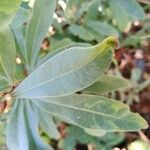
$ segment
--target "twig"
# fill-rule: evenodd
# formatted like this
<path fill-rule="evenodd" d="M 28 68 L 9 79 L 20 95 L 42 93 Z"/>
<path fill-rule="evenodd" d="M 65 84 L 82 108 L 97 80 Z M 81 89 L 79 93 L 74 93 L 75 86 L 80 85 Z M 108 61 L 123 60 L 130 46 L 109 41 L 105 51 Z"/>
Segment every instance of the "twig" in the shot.
<path fill-rule="evenodd" d="M 149 143 L 149 140 L 144 133 L 140 130 L 141 131 L 138 131 L 139 134 L 141 138 L 144 142 Z"/>
<path fill-rule="evenodd" d="M 150 0 L 137 0 L 140 2 L 146 4 L 150 4 Z"/>
<path fill-rule="evenodd" d="M 88 144 L 88 146 L 87 144 L 88 150 L 94 150 L 92 144 Z"/>

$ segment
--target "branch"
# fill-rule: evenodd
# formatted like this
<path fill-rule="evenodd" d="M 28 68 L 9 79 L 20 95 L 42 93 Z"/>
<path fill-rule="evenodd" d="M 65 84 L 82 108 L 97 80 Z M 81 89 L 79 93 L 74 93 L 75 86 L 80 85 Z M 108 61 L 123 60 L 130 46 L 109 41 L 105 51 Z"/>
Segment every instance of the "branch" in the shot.
<path fill-rule="evenodd" d="M 141 3 L 148 4 L 150 4 L 150 0 L 137 0 Z"/>

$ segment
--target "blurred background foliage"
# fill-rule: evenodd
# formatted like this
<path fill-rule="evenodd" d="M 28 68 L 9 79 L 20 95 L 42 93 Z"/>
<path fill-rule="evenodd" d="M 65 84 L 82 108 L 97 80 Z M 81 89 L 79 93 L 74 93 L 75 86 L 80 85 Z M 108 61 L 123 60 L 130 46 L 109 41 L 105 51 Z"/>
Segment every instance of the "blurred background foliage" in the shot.
<path fill-rule="evenodd" d="M 105 38 L 112 35 L 117 36 L 120 42 L 120 47 L 115 50 L 115 57 L 107 73 L 113 75 L 125 78 L 128 82 L 128 87 L 120 90 L 108 92 L 103 94 L 97 92 L 96 94 L 102 95 L 119 100 L 130 105 L 132 111 L 135 111 L 139 113 L 150 123 L 150 1 L 148 0 L 58 0 L 57 8 L 54 14 L 54 18 L 53 25 L 50 27 L 45 39 L 41 46 L 41 58 L 53 50 L 57 50 L 74 45 L 78 42 L 82 44 L 89 44 L 93 45 L 99 42 Z M 150 129 L 136 133 L 112 133 L 99 137 L 99 138 L 88 135 L 81 129 L 75 126 L 71 126 L 58 120 L 56 120 L 61 135 L 59 140 L 49 139 L 48 134 L 40 131 L 42 137 L 57 150 L 113 150 L 150 150 L 149 140 L 150 136 Z M 5 126 L 2 121 L 0 124 L 0 150 L 6 149 L 4 137 L 5 133 L 3 126 Z M 25 74 L 22 69 L 22 62 L 18 56 L 16 60 L 17 64 L 17 70 L 20 79 L 24 78 Z M 33 5 L 35 0 L 23 0 L 21 7 L 29 10 Z M 25 16 L 31 14 L 26 14 Z"/>

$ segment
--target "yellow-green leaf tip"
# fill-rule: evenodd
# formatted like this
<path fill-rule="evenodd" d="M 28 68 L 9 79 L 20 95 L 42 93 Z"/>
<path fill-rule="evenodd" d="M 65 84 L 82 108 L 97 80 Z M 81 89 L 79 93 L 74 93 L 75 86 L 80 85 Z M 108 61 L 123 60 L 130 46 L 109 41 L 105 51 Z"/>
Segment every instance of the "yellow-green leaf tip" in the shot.
<path fill-rule="evenodd" d="M 118 37 L 112 36 L 109 37 L 105 39 L 94 47 L 96 47 L 96 49 L 104 49 L 102 50 L 109 48 L 113 48 L 114 49 L 119 47 L 119 42 L 117 38 Z"/>

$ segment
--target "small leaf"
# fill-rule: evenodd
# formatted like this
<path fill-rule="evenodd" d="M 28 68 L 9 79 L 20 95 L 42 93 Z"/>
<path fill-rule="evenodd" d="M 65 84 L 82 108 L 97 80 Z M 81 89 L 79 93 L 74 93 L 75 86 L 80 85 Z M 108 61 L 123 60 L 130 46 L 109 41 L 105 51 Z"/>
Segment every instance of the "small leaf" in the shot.
<path fill-rule="evenodd" d="M 82 92 L 97 94 L 102 94 L 110 91 L 114 91 L 119 89 L 124 88 L 128 86 L 128 84 L 127 80 L 126 80 L 122 78 L 108 75 L 103 75 L 100 79 L 100 80 L 95 83 L 91 86 L 83 90 L 85 91 Z"/>
<path fill-rule="evenodd" d="M 102 35 L 109 36 L 115 35 L 116 37 L 118 35 L 118 31 L 112 26 L 109 24 L 105 22 L 95 21 L 88 21 L 86 24 L 86 25 L 96 32 Z"/>
<path fill-rule="evenodd" d="M 122 7 L 120 3 L 118 3 L 118 0 L 109 0 L 110 9 L 113 17 L 115 20 L 118 26 L 121 31 L 124 31 L 130 21 L 129 17 L 127 13 Z"/>
<path fill-rule="evenodd" d="M 15 43 L 13 34 L 10 29 L 7 29 L 2 32 L 0 30 L 0 75 L 4 77 L 9 83 L 9 84 L 13 84 L 15 73 L 15 59 L 16 55 L 15 50 Z"/>
<path fill-rule="evenodd" d="M 67 130 L 67 136 L 62 143 L 63 150 L 73 150 L 77 142 L 81 143 L 82 144 L 92 144 L 94 148 L 94 150 L 100 150 L 104 148 L 102 147 L 105 147 L 104 150 L 108 150 L 112 149 L 113 146 L 117 145 L 122 142 L 124 138 L 123 134 L 119 133 L 109 133 L 104 136 L 100 137 L 91 136 L 84 132 L 84 130 L 78 127 L 74 126 L 69 126 Z"/>
<path fill-rule="evenodd" d="M 28 52 L 28 58 L 29 64 L 30 64 L 32 69 L 35 67 L 36 61 L 38 55 L 40 50 L 41 44 L 48 31 L 49 27 L 52 23 L 53 18 L 53 14 L 56 6 L 56 1 L 54 0 L 36 0 L 32 11 L 32 16 L 27 26 L 26 44 L 26 45 Z"/>
<path fill-rule="evenodd" d="M 95 136 L 97 136 L 97 131 L 98 133 L 103 132 L 113 132 L 118 131 L 122 132 L 129 131 L 138 131 L 138 130 L 147 128 L 148 126 L 147 122 L 140 116 L 138 114 L 130 112 L 129 107 L 126 105 L 120 102 L 115 101 L 107 98 L 101 97 L 103 96 L 88 95 L 80 94 L 82 95 L 75 94 L 71 95 L 62 97 L 46 97 L 35 99 L 33 99 L 36 104 L 47 112 L 54 116 L 64 120 L 69 123 L 76 125 L 88 131 L 94 135 L 96 132 Z"/>
<path fill-rule="evenodd" d="M 82 39 L 86 41 L 89 41 L 94 40 L 94 35 L 92 34 L 87 30 L 86 31 L 86 27 L 77 25 L 75 24 L 74 24 L 69 27 L 69 31 L 74 35 L 80 37 L 78 38 Z"/>
<path fill-rule="evenodd" d="M 121 4 L 122 8 L 124 8 L 125 9 L 129 16 L 132 20 L 143 20 L 145 17 L 144 9 L 142 8 L 136 0 L 119 0 L 121 1 L 117 1 Z"/>
<path fill-rule="evenodd" d="M 86 2 L 82 2 L 80 5 L 79 9 L 77 10 L 75 15 L 77 19 L 80 19 L 80 16 L 81 18 L 83 14 L 88 11 L 90 7 L 94 2 L 95 1 L 84 1 Z"/>
<path fill-rule="evenodd" d="M 146 17 L 145 16 L 144 12 L 142 8 L 138 3 L 137 1 L 136 3 L 136 0 L 111 0 L 109 1 L 110 9 L 112 12 L 112 14 L 116 21 L 120 30 L 124 30 L 127 27 L 128 23 L 136 20 L 142 20 Z"/>
<path fill-rule="evenodd" d="M 21 97 L 29 97 L 27 98 L 46 96 L 59 96 L 68 95 L 74 93 L 83 89 L 89 86 L 99 79 L 100 77 L 106 70 L 109 66 L 112 59 L 113 52 L 112 48 L 116 45 L 116 39 L 113 37 L 109 37 L 109 38 L 105 40 L 101 43 L 95 46 L 91 47 L 73 47 L 65 50 L 59 53 L 50 59 L 40 66 L 32 73 L 18 86 L 14 92 L 16 96 Z"/>

